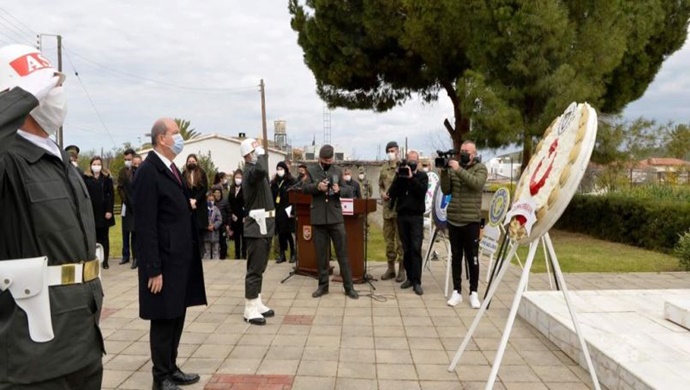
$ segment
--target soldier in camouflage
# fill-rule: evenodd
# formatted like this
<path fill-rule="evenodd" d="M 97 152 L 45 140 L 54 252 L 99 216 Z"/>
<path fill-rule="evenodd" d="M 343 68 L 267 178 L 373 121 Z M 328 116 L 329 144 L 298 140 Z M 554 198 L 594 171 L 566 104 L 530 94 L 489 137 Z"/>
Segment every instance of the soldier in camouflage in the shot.
<path fill-rule="evenodd" d="M 398 145 L 395 141 L 391 141 L 386 146 L 386 152 L 389 161 L 383 165 L 379 178 L 379 189 L 383 203 L 382 207 L 383 219 L 384 240 L 386 244 L 386 254 L 388 265 L 386 272 L 381 277 L 382 280 L 387 280 L 396 276 L 395 267 L 395 263 L 398 262 L 398 273 L 395 281 L 400 283 L 406 280 L 405 270 L 401 263 L 402 257 L 402 248 L 397 228 L 397 214 L 390 198 L 387 193 L 396 175 L 397 166 L 399 162 L 398 157 L 399 149 Z"/>

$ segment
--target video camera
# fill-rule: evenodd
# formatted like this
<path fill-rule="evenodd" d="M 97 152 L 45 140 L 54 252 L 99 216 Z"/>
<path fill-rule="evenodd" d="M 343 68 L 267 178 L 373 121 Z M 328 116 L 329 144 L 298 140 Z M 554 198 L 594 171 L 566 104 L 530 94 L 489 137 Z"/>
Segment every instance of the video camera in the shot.
<path fill-rule="evenodd" d="M 453 149 L 451 149 L 447 151 L 443 151 L 437 150 L 437 154 L 438 156 L 435 160 L 435 168 L 448 168 L 450 159 L 454 157 L 457 153 L 457 150 Z"/>

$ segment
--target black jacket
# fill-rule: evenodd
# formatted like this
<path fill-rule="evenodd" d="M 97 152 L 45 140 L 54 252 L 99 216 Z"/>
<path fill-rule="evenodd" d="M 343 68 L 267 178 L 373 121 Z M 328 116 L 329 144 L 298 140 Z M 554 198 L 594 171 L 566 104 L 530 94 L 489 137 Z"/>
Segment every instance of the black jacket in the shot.
<path fill-rule="evenodd" d="M 427 173 L 419 170 L 410 178 L 400 177 L 396 177 L 388 191 L 389 196 L 393 199 L 396 199 L 396 210 L 398 215 L 417 215 L 422 216 L 425 211 L 425 197 L 428 186 L 428 178 Z"/>
<path fill-rule="evenodd" d="M 236 195 L 236 190 L 238 187 L 233 184 L 229 189 L 227 198 L 230 211 L 228 218 L 230 227 L 234 231 L 243 231 L 243 224 L 242 219 L 246 216 L 246 212 L 244 206 L 244 198 L 242 188 L 243 187 L 239 186 L 239 190 Z M 231 220 L 233 215 L 237 217 L 236 221 Z"/>
<path fill-rule="evenodd" d="M 186 188 L 178 182 L 169 167 L 168 168 L 153 150 L 138 169 L 134 179 L 134 192 L 133 200 L 137 213 L 135 217 L 136 243 L 137 247 L 139 286 L 139 301 L 140 317 L 144 319 L 172 319 L 182 315 L 186 307 L 207 304 L 206 298 L 198 235 Z M 153 295 L 147 287 L 148 278 L 163 274 L 163 287 L 161 292 Z M 198 204 L 206 211 L 206 203 Z"/>
<path fill-rule="evenodd" d="M 340 198 L 352 198 L 352 191 L 351 187 L 347 186 L 343 178 L 341 169 L 333 164 L 327 171 L 323 170 L 319 163 L 308 168 L 309 176 L 303 186 L 303 192 L 312 195 L 311 210 L 311 221 L 312 225 L 322 225 L 340 223 L 344 223 L 344 218 L 342 214 L 342 208 Z M 340 193 L 333 193 L 323 192 L 318 189 L 318 183 L 324 180 L 336 181 L 340 189 Z"/>
<path fill-rule="evenodd" d="M 196 222 L 196 229 L 206 231 L 208 224 L 208 215 L 206 206 L 208 187 L 208 182 L 206 174 L 203 170 L 199 168 L 196 171 L 199 176 L 195 181 L 194 186 L 190 186 L 187 180 L 188 171 L 183 176 L 183 180 L 187 185 L 188 193 L 190 199 L 196 199 L 196 209 L 193 210 L 194 217 Z"/>
<path fill-rule="evenodd" d="M 275 177 L 270 184 L 276 211 L 276 233 L 288 234 L 295 231 L 294 217 L 296 212 L 295 207 L 292 207 L 290 215 L 287 214 L 286 209 L 290 204 L 288 199 L 289 195 L 289 189 L 298 182 L 292 176 L 288 179 L 279 178 Z"/>
<path fill-rule="evenodd" d="M 244 178 L 242 184 L 242 190 L 244 194 L 244 205 L 247 215 L 253 210 L 262 209 L 266 211 L 275 210 L 268 177 L 268 154 L 260 155 L 256 164 L 250 163 L 245 164 Z M 266 218 L 267 235 L 261 234 L 259 226 L 255 220 L 247 216 L 245 220 L 243 233 L 245 237 L 260 238 L 273 237 L 275 229 L 275 218 Z"/>
<path fill-rule="evenodd" d="M 87 190 L 79 173 L 71 164 L 67 153 L 61 152 L 62 160 L 18 135 L 17 131 L 31 110 L 38 105 L 38 101 L 30 94 L 18 88 L 0 94 L 0 261 L 45 256 L 50 266 L 76 263 L 95 259 L 96 238 L 93 213 Z M 35 343 L 29 339 L 26 313 L 17 307 L 9 290 L 0 291 L 0 384 L 30 384 L 66 375 L 101 360 L 103 352 L 103 340 L 98 326 L 103 299 L 103 291 L 100 278 L 83 284 L 54 286 L 49 288 L 54 339 L 44 343 Z"/>
<path fill-rule="evenodd" d="M 132 202 L 130 201 L 133 196 L 133 191 L 132 184 L 136 168 L 133 167 L 129 168 L 124 167 L 119 171 L 117 185 L 117 190 L 120 197 L 121 201 L 125 206 L 125 214 L 122 218 L 121 222 L 124 230 L 131 232 L 134 228 L 134 208 Z"/>
<path fill-rule="evenodd" d="M 89 193 L 91 200 L 95 222 L 95 226 L 98 228 L 110 227 L 115 225 L 115 217 L 114 215 L 109 219 L 104 218 L 106 213 L 113 213 L 114 198 L 112 177 L 101 174 L 98 179 L 90 175 L 84 175 L 83 178 Z"/>

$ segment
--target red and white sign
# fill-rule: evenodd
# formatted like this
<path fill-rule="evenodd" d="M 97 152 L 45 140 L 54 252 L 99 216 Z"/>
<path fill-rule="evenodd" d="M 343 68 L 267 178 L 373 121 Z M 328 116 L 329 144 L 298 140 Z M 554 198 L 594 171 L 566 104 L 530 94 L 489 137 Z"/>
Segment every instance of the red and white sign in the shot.
<path fill-rule="evenodd" d="M 341 198 L 341 202 L 342 212 L 343 215 L 354 215 L 354 199 L 350 198 Z"/>
<path fill-rule="evenodd" d="M 24 77 L 36 71 L 43 69 L 52 68 L 50 61 L 49 61 L 39 53 L 28 53 L 10 62 L 10 65 L 15 71 L 19 76 Z"/>

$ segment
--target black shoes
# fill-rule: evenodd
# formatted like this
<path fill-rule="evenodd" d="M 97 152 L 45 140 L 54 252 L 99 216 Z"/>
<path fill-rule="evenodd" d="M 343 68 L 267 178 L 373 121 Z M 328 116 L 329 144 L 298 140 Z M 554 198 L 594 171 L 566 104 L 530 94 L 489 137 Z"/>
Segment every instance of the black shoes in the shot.
<path fill-rule="evenodd" d="M 128 263 L 129 263 L 129 259 L 128 258 L 124 258 L 117 264 L 122 265 Z"/>
<path fill-rule="evenodd" d="M 158 383 L 154 381 L 152 388 L 154 390 L 181 390 L 181 388 L 176 385 L 172 380 L 166 379 L 161 382 L 158 382 Z"/>
<path fill-rule="evenodd" d="M 352 299 L 358 299 L 359 297 L 358 293 L 353 289 L 352 290 L 346 291 L 345 294 L 348 297 Z"/>
<path fill-rule="evenodd" d="M 289 260 L 289 263 L 295 263 L 296 261 L 296 255 L 293 253 L 292 253 Z"/>
<path fill-rule="evenodd" d="M 424 293 L 422 288 L 421 285 L 422 284 L 414 284 L 413 287 L 414 292 L 418 295 L 420 296 Z"/>
<path fill-rule="evenodd" d="M 286 257 L 284 252 L 282 252 L 279 257 L 276 261 L 277 265 L 279 263 L 282 263 L 286 261 Z"/>
<path fill-rule="evenodd" d="M 109 269 L 109 265 L 107 260 L 103 262 L 102 268 L 105 269 Z"/>
<path fill-rule="evenodd" d="M 129 268 L 133 269 L 136 269 L 138 265 L 137 261 L 135 258 L 132 262 L 131 267 Z"/>
<path fill-rule="evenodd" d="M 411 281 L 409 280 L 405 280 L 400 286 L 401 289 L 405 289 L 409 288 L 413 286 Z"/>
<path fill-rule="evenodd" d="M 312 293 L 312 297 L 315 298 L 316 298 L 320 297 L 329 293 L 328 287 L 320 287 Z"/>
<path fill-rule="evenodd" d="M 197 374 L 191 373 L 193 374 L 186 374 L 182 372 L 179 368 L 176 372 L 171 375 L 170 380 L 176 385 L 190 385 L 196 383 L 200 380 L 200 376 Z"/>

